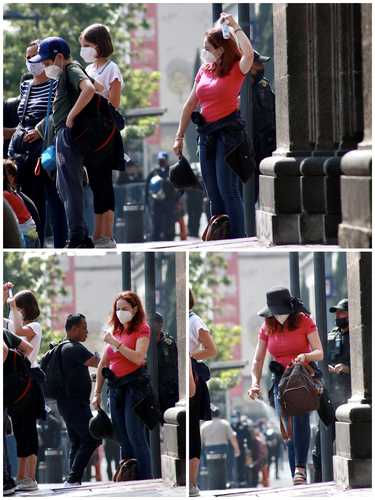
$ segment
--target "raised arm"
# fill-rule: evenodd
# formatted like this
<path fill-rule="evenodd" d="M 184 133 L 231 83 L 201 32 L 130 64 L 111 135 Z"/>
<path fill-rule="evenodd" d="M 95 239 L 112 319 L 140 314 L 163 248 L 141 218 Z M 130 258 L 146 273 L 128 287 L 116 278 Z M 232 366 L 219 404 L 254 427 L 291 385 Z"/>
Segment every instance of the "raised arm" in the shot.
<path fill-rule="evenodd" d="M 223 12 L 221 15 L 220 20 L 224 21 L 234 30 L 237 40 L 240 52 L 241 52 L 242 56 L 239 63 L 240 69 L 243 74 L 247 74 L 250 70 L 253 63 L 254 57 L 254 53 L 252 45 L 249 39 L 242 29 L 240 25 L 236 22 L 232 15 Z"/>

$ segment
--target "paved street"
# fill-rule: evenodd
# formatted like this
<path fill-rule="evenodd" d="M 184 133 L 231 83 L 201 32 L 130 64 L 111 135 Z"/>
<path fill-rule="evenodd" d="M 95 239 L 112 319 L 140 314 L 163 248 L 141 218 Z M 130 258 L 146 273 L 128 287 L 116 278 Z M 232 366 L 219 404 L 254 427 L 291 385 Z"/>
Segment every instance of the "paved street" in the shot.
<path fill-rule="evenodd" d="M 39 484 L 39 491 L 18 493 L 17 496 L 28 497 L 52 496 L 69 497 L 138 497 L 184 497 L 186 494 L 186 487 L 172 487 L 161 480 L 151 480 L 124 482 L 115 483 L 111 482 L 89 483 L 83 483 L 81 487 L 67 488 L 63 488 L 61 484 Z"/>

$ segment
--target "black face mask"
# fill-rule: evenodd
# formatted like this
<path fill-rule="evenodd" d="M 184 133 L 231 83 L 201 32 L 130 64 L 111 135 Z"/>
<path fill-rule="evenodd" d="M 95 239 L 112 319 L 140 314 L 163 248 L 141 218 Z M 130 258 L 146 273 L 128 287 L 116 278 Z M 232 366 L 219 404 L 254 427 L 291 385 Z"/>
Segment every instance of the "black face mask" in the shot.
<path fill-rule="evenodd" d="M 336 324 L 340 329 L 344 329 L 348 327 L 349 326 L 349 322 L 347 318 L 336 318 Z"/>

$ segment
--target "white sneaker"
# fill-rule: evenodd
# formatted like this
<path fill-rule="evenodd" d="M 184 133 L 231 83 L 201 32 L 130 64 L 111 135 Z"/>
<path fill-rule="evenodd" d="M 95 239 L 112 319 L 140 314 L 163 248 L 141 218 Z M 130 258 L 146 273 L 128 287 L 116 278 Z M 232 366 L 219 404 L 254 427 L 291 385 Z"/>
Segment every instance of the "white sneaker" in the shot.
<path fill-rule="evenodd" d="M 69 488 L 74 487 L 81 486 L 81 483 L 79 482 L 71 483 L 67 481 L 66 480 L 63 484 L 63 488 Z"/>
<path fill-rule="evenodd" d="M 20 480 L 17 482 L 16 491 L 33 491 L 38 490 L 38 485 L 36 481 L 29 478 L 25 478 L 25 479 Z"/>
<path fill-rule="evenodd" d="M 196 485 L 190 484 L 189 489 L 189 496 L 192 497 L 196 497 L 200 496 L 200 491 L 198 487 Z"/>
<path fill-rule="evenodd" d="M 112 238 L 106 237 L 102 237 L 94 241 L 95 248 L 117 248 L 117 246 L 116 241 Z"/>

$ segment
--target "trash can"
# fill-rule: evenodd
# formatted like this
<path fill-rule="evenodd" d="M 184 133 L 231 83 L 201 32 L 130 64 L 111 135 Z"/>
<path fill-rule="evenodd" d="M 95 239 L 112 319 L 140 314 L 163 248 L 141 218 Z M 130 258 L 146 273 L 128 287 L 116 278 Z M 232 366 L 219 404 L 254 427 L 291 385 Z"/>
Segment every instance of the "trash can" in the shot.
<path fill-rule="evenodd" d="M 208 472 L 207 467 L 203 466 L 201 466 L 200 469 L 198 485 L 201 490 L 208 490 Z"/>
<path fill-rule="evenodd" d="M 227 480 L 226 463 L 227 457 L 225 453 L 219 453 L 209 452 L 206 456 L 207 463 L 208 481 L 208 490 L 219 490 L 226 489 Z"/>
<path fill-rule="evenodd" d="M 47 476 L 47 466 L 46 462 L 42 461 L 40 461 L 38 465 L 37 474 L 37 482 L 43 484 L 48 483 Z"/>
<path fill-rule="evenodd" d="M 48 483 L 59 483 L 63 482 L 63 463 L 64 459 L 63 454 L 63 449 L 57 449 L 47 448 L 45 451 L 46 474 Z"/>
<path fill-rule="evenodd" d="M 123 230 L 124 234 L 124 238 L 123 243 L 142 243 L 144 240 L 144 205 L 127 203 L 123 207 L 123 216 L 124 226 Z"/>

